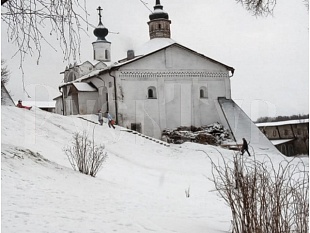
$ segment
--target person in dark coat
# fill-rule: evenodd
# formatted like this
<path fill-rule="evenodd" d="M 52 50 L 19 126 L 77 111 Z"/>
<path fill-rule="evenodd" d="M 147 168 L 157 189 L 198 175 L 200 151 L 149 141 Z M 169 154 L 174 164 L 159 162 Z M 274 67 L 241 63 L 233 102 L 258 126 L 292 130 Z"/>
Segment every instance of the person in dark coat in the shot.
<path fill-rule="evenodd" d="M 243 155 L 245 151 L 247 152 L 249 156 L 251 156 L 248 150 L 248 144 L 245 138 L 242 138 L 243 142 L 241 149 L 241 155 Z"/>

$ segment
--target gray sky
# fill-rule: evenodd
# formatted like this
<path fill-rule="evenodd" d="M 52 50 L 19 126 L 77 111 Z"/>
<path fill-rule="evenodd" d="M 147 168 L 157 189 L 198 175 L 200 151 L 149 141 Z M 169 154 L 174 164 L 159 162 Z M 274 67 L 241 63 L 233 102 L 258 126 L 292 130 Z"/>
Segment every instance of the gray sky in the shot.
<path fill-rule="evenodd" d="M 268 116 L 302 114 L 309 114 L 309 25 L 308 12 L 302 0 L 279 0 L 272 17 L 254 17 L 233 0 L 197 0 L 193 1 L 177 0 L 161 0 L 164 10 L 169 13 L 171 23 L 171 37 L 177 42 L 204 55 L 235 68 L 235 74 L 231 79 L 232 97 L 249 116 L 254 120 L 261 116 Z M 61 50 L 56 52 L 43 43 L 44 50 L 38 66 L 36 62 L 36 57 L 27 57 L 24 64 L 25 78 L 25 88 L 32 98 L 28 99 L 22 88 L 21 73 L 19 69 L 19 57 L 11 58 L 17 48 L 13 45 L 8 43 L 6 37 L 6 26 L 2 23 L 2 37 L 1 58 L 6 60 L 11 76 L 8 87 L 12 94 L 14 99 L 33 100 L 50 100 L 58 95 L 58 86 L 63 78 L 60 72 L 64 70 L 68 62 L 64 62 Z M 117 60 L 125 57 L 127 49 L 135 49 L 142 45 L 149 40 L 147 23 L 150 11 L 138 0 L 115 0 L 111 1 L 93 0 L 87 2 L 87 9 L 90 14 L 88 21 L 95 26 L 99 23 L 96 8 L 100 5 L 103 9 L 103 24 L 112 32 L 117 32 L 120 34 L 110 34 L 106 37 L 112 44 L 112 60 Z M 91 27 L 87 35 L 82 34 L 81 56 L 77 63 L 92 59 L 92 42 L 96 40 Z M 149 8 L 153 9 L 156 0 L 145 0 Z M 58 43 L 51 38 L 50 43 Z"/>

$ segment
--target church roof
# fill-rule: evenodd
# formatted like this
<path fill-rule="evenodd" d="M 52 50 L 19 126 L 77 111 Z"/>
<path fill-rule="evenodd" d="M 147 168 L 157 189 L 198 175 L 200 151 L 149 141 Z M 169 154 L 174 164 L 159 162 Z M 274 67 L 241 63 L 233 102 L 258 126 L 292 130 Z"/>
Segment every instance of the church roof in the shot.
<path fill-rule="evenodd" d="M 224 66 L 233 73 L 234 73 L 234 68 L 215 60 L 195 51 L 184 46 L 180 44 L 169 38 L 154 38 L 145 43 L 141 48 L 136 51 L 136 56 L 135 58 L 130 60 L 126 60 L 125 62 L 119 63 L 112 65 L 111 69 L 116 68 L 118 68 L 122 66 L 143 58 L 163 49 L 167 48 L 171 46 L 177 46 L 181 48 L 185 49 L 197 55 L 216 63 Z"/>
<path fill-rule="evenodd" d="M 156 52 L 169 47 L 172 46 L 177 46 L 181 48 L 185 49 L 197 55 L 216 63 L 224 66 L 233 73 L 234 73 L 234 68 L 224 64 L 206 56 L 188 48 L 180 44 L 169 38 L 156 38 L 150 40 L 137 50 L 136 51 L 136 57 L 130 60 L 126 60 L 123 62 L 112 62 L 108 64 L 108 66 L 102 69 L 95 70 L 71 82 L 65 83 L 59 86 L 59 88 L 71 84 L 76 84 L 93 77 L 97 75 L 98 75 L 109 72 L 110 70 L 117 69 L 127 64 L 134 62 L 150 55 Z"/>

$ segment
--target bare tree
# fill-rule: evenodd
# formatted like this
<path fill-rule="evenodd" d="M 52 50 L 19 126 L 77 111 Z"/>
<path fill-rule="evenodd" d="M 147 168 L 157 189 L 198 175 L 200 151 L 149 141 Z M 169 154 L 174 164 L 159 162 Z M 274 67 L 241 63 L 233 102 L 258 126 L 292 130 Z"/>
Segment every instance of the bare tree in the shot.
<path fill-rule="evenodd" d="M 222 157 L 218 165 L 211 160 L 213 177 L 211 179 L 214 183 L 216 190 L 231 209 L 232 217 L 232 229 L 234 233 L 257 233 L 280 232 L 287 233 L 296 232 L 308 232 L 309 216 L 309 179 L 308 168 L 302 161 L 294 162 L 285 160 L 278 164 L 273 164 L 271 157 L 261 162 L 256 160 L 254 155 L 254 160 L 236 154 L 232 160 Z"/>
<path fill-rule="evenodd" d="M 9 75 L 10 73 L 6 65 L 5 66 L 5 61 L 3 60 L 1 60 L 1 87 L 2 87 L 8 83 L 9 79 Z"/>
<path fill-rule="evenodd" d="M 83 29 L 80 23 L 85 22 L 88 26 L 87 19 L 86 0 L 82 1 L 83 7 L 80 0 L 75 0 L 1 0 L 2 10 L 1 17 L 2 21 L 7 25 L 7 37 L 8 41 L 16 44 L 18 49 L 15 54 L 20 54 L 20 63 L 21 69 L 24 60 L 27 55 L 33 56 L 36 53 L 38 64 L 42 53 L 42 42 L 46 43 L 56 51 L 60 48 L 63 54 L 64 60 L 66 60 L 72 57 L 75 59 L 80 50 L 80 33 Z M 51 43 L 51 38 L 54 36 L 59 44 L 58 47 Z M 81 13 L 86 15 L 82 18 Z"/>
<path fill-rule="evenodd" d="M 272 15 L 275 7 L 277 3 L 277 0 L 236 0 L 236 2 L 242 4 L 245 8 L 247 10 L 250 12 L 252 12 L 254 16 L 265 16 Z M 304 3 L 307 9 L 309 8 L 309 0 L 303 0 Z"/>
<path fill-rule="evenodd" d="M 12 100 L 10 93 L 7 91 L 6 86 L 7 82 L 8 84 L 9 78 L 10 73 L 6 65 L 4 60 L 1 60 L 1 105 L 12 104 L 14 104 L 13 98 Z"/>

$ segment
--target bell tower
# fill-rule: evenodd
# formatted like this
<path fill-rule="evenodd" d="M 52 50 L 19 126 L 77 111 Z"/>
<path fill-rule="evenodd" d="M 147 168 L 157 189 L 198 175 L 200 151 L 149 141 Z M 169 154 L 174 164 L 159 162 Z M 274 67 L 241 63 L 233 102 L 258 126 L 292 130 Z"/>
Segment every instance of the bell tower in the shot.
<path fill-rule="evenodd" d="M 148 22 L 149 28 L 149 33 L 150 39 L 159 38 L 171 38 L 170 26 L 171 22 L 169 19 L 169 15 L 163 10 L 163 6 L 160 4 L 160 0 L 156 0 L 155 7 L 154 5 L 154 10 L 149 16 L 150 21 Z"/>
<path fill-rule="evenodd" d="M 108 62 L 112 61 L 111 60 L 111 42 L 107 41 L 105 38 L 108 34 L 109 31 L 108 30 L 102 23 L 101 18 L 101 12 L 103 9 L 99 6 L 97 9 L 99 13 L 98 12 L 99 18 L 99 23 L 97 27 L 95 28 L 93 32 L 97 39 L 96 41 L 92 43 L 93 47 L 94 56 L 94 60 Z"/>

